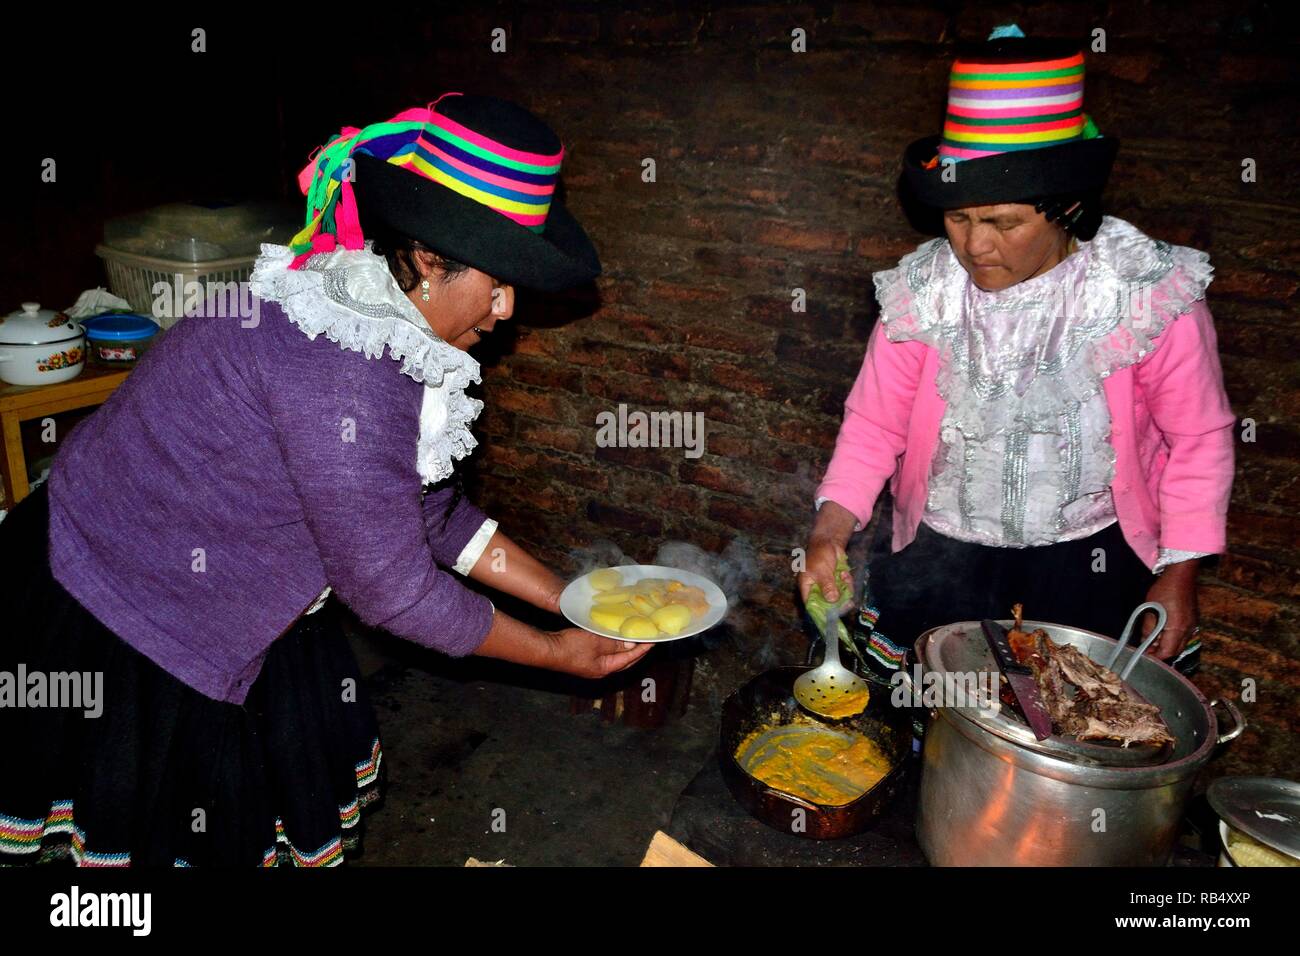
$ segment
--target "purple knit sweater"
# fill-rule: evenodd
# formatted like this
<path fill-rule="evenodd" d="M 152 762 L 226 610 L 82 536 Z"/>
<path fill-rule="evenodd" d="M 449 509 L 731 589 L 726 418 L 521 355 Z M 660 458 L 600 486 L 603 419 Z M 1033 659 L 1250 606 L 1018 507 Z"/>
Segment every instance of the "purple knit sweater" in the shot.
<path fill-rule="evenodd" d="M 415 463 L 423 385 L 406 376 L 388 353 L 372 360 L 320 337 L 310 341 L 273 302 L 259 302 L 260 322 L 245 329 L 238 318 L 187 318 L 168 331 L 106 403 L 65 437 L 49 476 L 51 566 L 56 579 L 103 624 L 176 677 L 211 698 L 242 704 L 269 647 L 328 585 L 366 623 L 453 656 L 477 650 L 491 626 L 493 606 L 447 571 L 486 518 L 463 498 L 443 528 L 450 489 L 424 496 Z"/>

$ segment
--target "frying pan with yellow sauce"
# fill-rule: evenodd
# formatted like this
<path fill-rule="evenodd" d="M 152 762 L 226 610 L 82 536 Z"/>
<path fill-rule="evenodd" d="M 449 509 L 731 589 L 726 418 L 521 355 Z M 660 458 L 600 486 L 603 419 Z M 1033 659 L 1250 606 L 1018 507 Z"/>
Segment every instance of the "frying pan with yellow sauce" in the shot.
<path fill-rule="evenodd" d="M 888 757 L 875 742 L 860 734 L 834 729 L 809 721 L 798 720 L 792 723 L 759 728 L 743 739 L 735 751 L 735 760 L 751 776 L 773 789 L 826 806 L 840 806 L 850 803 L 867 792 L 889 773 L 891 766 Z"/>

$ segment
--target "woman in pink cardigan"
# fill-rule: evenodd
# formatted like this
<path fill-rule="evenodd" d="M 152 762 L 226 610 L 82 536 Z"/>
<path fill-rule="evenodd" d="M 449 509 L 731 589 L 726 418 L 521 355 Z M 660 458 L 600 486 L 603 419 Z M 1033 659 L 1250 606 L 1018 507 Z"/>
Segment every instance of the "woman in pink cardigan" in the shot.
<path fill-rule="evenodd" d="M 1012 603 L 1023 602 L 1027 617 L 1118 635 L 1134 606 L 1148 599 L 1166 607 L 1168 622 L 1149 652 L 1189 670 L 1198 642 L 1196 584 L 1199 559 L 1224 550 L 1226 513 L 1233 475 L 1233 417 L 1224 391 L 1212 319 L 1203 297 L 1213 274 L 1205 253 L 1154 240 L 1123 220 L 1100 215 L 1100 198 L 1118 143 L 1101 135 L 1082 109 L 1083 58 L 1076 46 L 1025 39 L 1015 27 L 998 29 L 987 44 L 959 56 L 952 72 L 944 134 L 913 143 L 905 158 L 905 182 L 922 203 L 941 212 L 947 238 L 931 240 L 873 279 L 881 313 L 850 395 L 832 460 L 816 493 L 818 510 L 800 583 L 804 597 L 815 580 L 832 601 L 849 581 L 833 571 L 852 534 L 866 525 L 887 482 L 893 497 L 892 553 L 873 562 L 860 622 L 876 626 L 859 647 L 881 669 L 897 668 L 914 640 L 927 628 L 957 620 L 1008 617 Z"/>

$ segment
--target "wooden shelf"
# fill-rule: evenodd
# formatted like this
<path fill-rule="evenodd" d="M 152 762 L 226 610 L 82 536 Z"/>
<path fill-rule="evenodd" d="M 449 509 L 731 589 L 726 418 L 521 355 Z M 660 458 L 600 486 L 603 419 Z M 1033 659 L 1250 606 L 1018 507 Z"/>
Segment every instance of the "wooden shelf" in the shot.
<path fill-rule="evenodd" d="M 102 404 L 126 378 L 130 371 L 88 364 L 77 378 L 57 384 L 33 386 L 0 385 L 0 427 L 3 437 L 3 452 L 2 465 L 5 496 L 4 508 L 11 508 L 29 493 L 26 461 L 23 452 L 20 429 L 22 422 L 66 411 Z"/>

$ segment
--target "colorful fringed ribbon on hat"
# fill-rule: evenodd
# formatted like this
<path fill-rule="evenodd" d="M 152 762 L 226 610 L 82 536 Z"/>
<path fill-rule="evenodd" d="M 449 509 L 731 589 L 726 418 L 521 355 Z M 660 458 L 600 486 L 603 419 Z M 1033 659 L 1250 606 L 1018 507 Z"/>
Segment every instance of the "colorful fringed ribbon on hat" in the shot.
<path fill-rule="evenodd" d="M 299 175 L 299 188 L 307 198 L 306 225 L 289 244 L 296 256 L 290 268 L 298 269 L 310 256 L 336 248 L 361 249 L 364 242 L 351 186 L 353 166 L 349 161 L 355 153 L 364 152 L 436 182 L 507 217 L 535 233 L 543 232 L 565 149 L 552 154 L 536 154 L 508 147 L 435 111 L 436 101 L 427 107 L 408 109 L 388 120 L 362 128 L 348 127 L 317 153 Z"/>
<path fill-rule="evenodd" d="M 1037 149 L 1097 136 L 1097 130 L 1083 111 L 1084 63 L 1083 52 L 1061 58 L 1027 62 L 983 62 L 978 59 L 956 60 L 950 75 L 948 108 L 939 149 L 940 162 L 956 162 L 1017 150 Z"/>

